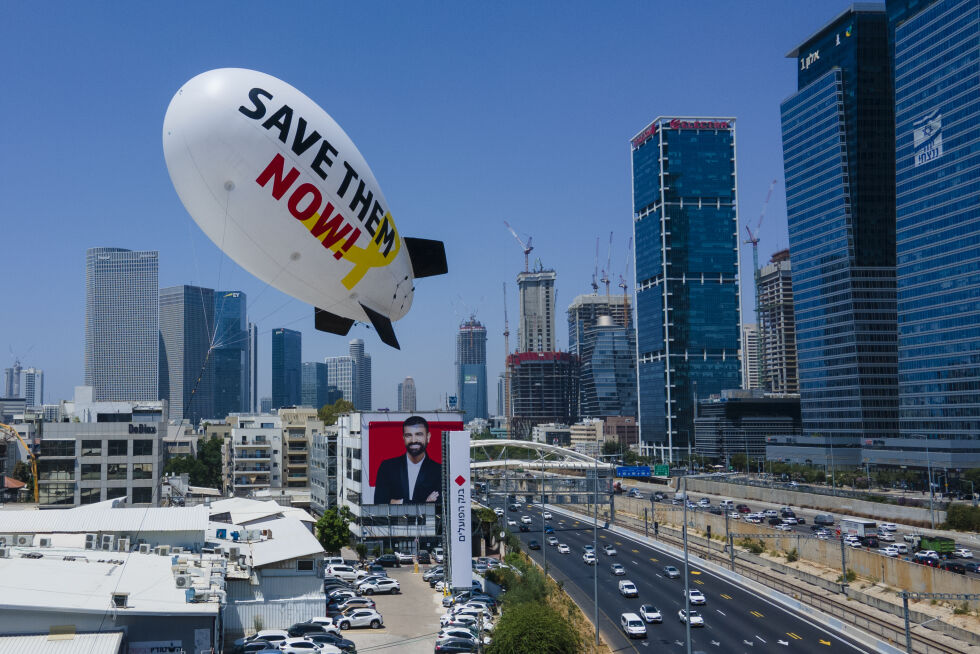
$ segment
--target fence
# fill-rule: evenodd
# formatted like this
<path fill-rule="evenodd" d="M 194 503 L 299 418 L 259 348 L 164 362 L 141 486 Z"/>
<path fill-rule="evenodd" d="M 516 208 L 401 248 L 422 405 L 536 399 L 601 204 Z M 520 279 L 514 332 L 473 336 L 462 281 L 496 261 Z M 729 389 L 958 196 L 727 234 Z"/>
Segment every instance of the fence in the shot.
<path fill-rule="evenodd" d="M 225 611 L 225 629 L 226 639 L 232 639 L 253 633 L 259 629 L 286 629 L 293 624 L 324 614 L 325 606 L 323 599 L 284 599 L 282 600 L 255 600 L 228 602 Z M 256 622 L 257 617 L 262 622 L 260 627 Z"/>

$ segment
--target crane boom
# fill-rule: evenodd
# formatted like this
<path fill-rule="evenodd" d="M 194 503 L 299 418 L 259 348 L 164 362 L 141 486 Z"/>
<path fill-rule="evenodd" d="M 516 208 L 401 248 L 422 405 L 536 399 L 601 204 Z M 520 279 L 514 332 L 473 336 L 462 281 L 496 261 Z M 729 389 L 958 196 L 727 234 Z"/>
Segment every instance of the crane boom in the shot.
<path fill-rule="evenodd" d="M 504 221 L 506 227 L 517 241 L 523 250 L 525 261 L 525 272 L 529 272 L 529 254 L 535 248 L 531 245 L 533 239 L 529 236 L 527 243 L 522 240 L 508 222 Z"/>
<path fill-rule="evenodd" d="M 607 297 L 610 293 L 610 281 L 609 274 L 611 266 L 611 252 L 613 237 L 613 233 L 611 230 L 609 238 L 609 246 L 607 252 L 607 265 L 602 271 L 602 276 L 600 280 L 605 286 Z"/>
<path fill-rule="evenodd" d="M 0 423 L 0 429 L 14 436 L 27 453 L 30 464 L 33 484 L 33 490 L 34 502 L 37 503 L 39 499 L 37 473 L 37 458 L 17 431 L 12 427 L 4 423 Z"/>
<path fill-rule="evenodd" d="M 596 241 L 594 261 L 594 269 L 591 286 L 592 286 L 594 296 L 598 291 L 598 266 L 599 244 L 599 237 L 596 237 Z"/>

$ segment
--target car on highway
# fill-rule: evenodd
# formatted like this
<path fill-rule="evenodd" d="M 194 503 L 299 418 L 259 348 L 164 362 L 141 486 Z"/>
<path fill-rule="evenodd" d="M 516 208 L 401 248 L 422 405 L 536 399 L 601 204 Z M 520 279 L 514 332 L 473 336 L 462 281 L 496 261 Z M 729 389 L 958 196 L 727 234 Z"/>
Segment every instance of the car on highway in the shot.
<path fill-rule="evenodd" d="M 519 529 L 522 532 L 529 532 L 531 527 L 527 524 L 520 524 Z"/>
<path fill-rule="evenodd" d="M 727 514 L 727 515 L 729 519 L 736 520 L 741 519 L 741 514 L 737 512 L 733 511 L 732 511 Z"/>
<path fill-rule="evenodd" d="M 702 605 L 706 604 L 706 598 L 700 590 L 695 589 L 691 589 L 689 592 L 689 603 L 692 605 Z"/>
<path fill-rule="evenodd" d="M 750 508 L 745 504 L 738 504 L 736 507 L 736 511 L 743 514 L 747 514 L 751 512 Z"/>
<path fill-rule="evenodd" d="M 541 547 L 540 543 L 536 540 L 531 539 L 528 543 L 528 548 L 532 550 L 537 550 L 541 549 Z"/>
<path fill-rule="evenodd" d="M 903 540 L 907 543 L 916 543 L 919 537 L 918 535 L 914 534 L 903 534 Z"/>
<path fill-rule="evenodd" d="M 953 556 L 960 558 L 973 558 L 973 553 L 970 549 L 962 548 L 956 548 L 952 553 Z"/>
<path fill-rule="evenodd" d="M 521 523 L 523 524 L 530 525 L 532 522 L 532 518 L 528 515 L 523 515 L 521 518 Z"/>
<path fill-rule="evenodd" d="M 626 570 L 624 566 L 618 563 L 615 563 L 610 566 L 611 573 L 615 576 L 622 576 L 626 574 Z"/>
<path fill-rule="evenodd" d="M 962 562 L 956 561 L 943 561 L 938 567 L 945 570 L 959 574 L 964 574 L 968 571 L 965 566 Z"/>
<path fill-rule="evenodd" d="M 676 567 L 668 565 L 664 567 L 664 573 L 666 577 L 671 579 L 680 577 L 680 571 Z"/>
<path fill-rule="evenodd" d="M 892 532 L 884 531 L 879 531 L 876 535 L 879 540 L 887 542 L 895 542 L 895 538 Z"/>
<path fill-rule="evenodd" d="M 627 495 L 629 497 L 638 499 L 642 499 L 643 497 L 642 493 L 638 490 L 634 488 L 635 489 L 630 489 Z"/>
<path fill-rule="evenodd" d="M 768 518 L 779 517 L 777 510 L 773 509 L 768 509 L 763 512 L 764 516 Z"/>
<path fill-rule="evenodd" d="M 495 515 L 499 517 L 503 516 L 504 514 L 504 510 L 496 506 L 493 510 Z"/>
<path fill-rule="evenodd" d="M 383 618 L 377 610 L 365 608 L 350 611 L 337 619 L 337 626 L 342 630 L 358 627 L 369 627 L 376 629 L 383 627 Z"/>
<path fill-rule="evenodd" d="M 786 517 L 782 518 L 782 520 L 783 524 L 790 525 L 794 525 L 799 524 L 799 522 L 797 518 L 793 516 L 789 516 L 791 517 Z"/>
<path fill-rule="evenodd" d="M 557 537 L 553 536 L 549 536 L 546 540 L 547 544 L 550 546 L 557 546 L 559 543 Z"/>
<path fill-rule="evenodd" d="M 542 514 L 543 519 L 546 520 L 551 520 L 552 516 L 551 512 L 545 510 Z"/>
<path fill-rule="evenodd" d="M 704 627 L 704 620 L 698 611 L 690 610 L 690 627 Z M 683 609 L 678 610 L 678 618 L 681 623 L 687 623 L 687 612 Z"/>
<path fill-rule="evenodd" d="M 709 498 L 705 497 L 703 497 L 698 500 L 698 504 L 699 506 L 704 507 L 710 506 L 711 502 Z"/>
<path fill-rule="evenodd" d="M 782 523 L 775 525 L 776 530 L 789 532 L 787 531 L 792 531 L 792 526 L 788 524 Z"/>
<path fill-rule="evenodd" d="M 561 554 L 566 554 L 570 553 L 570 549 L 568 545 L 563 543 L 560 543 L 557 547 L 558 552 Z"/>
<path fill-rule="evenodd" d="M 647 630 L 643 621 L 637 613 L 623 613 L 621 616 L 621 626 L 625 634 L 630 638 L 645 638 L 647 634 Z"/>
<path fill-rule="evenodd" d="M 883 523 L 879 526 L 879 530 L 890 531 L 888 532 L 893 532 L 897 531 L 897 525 L 893 523 Z"/>
<path fill-rule="evenodd" d="M 878 549 L 877 552 L 882 555 L 894 558 L 897 558 L 899 555 L 898 549 L 893 546 L 888 546 Z"/>
<path fill-rule="evenodd" d="M 595 549 L 593 545 L 589 544 L 588 544 L 583 547 L 583 551 L 586 552 L 590 552 L 594 554 Z"/>
<path fill-rule="evenodd" d="M 397 580 L 389 578 L 381 578 L 383 579 L 370 580 L 363 582 L 359 585 L 359 589 L 366 595 L 371 595 L 377 593 L 397 594 L 401 592 L 400 585 Z"/>
<path fill-rule="evenodd" d="M 619 582 L 618 586 L 620 594 L 626 597 L 638 597 L 638 590 L 634 583 L 628 580 L 624 580 Z"/>
<path fill-rule="evenodd" d="M 554 528 L 551 524 L 547 524 L 544 529 L 545 534 L 554 534 Z"/>
<path fill-rule="evenodd" d="M 508 506 L 508 510 L 514 512 L 518 511 L 520 507 L 517 503 L 512 503 Z"/>
<path fill-rule="evenodd" d="M 588 565 L 596 565 L 596 557 L 594 553 L 587 551 L 583 553 L 582 558 L 583 562 Z"/>
<path fill-rule="evenodd" d="M 639 614 L 647 623 L 661 623 L 663 619 L 661 611 L 652 604 L 642 604 L 639 610 Z"/>
<path fill-rule="evenodd" d="M 507 519 L 506 523 L 508 527 L 512 527 L 517 526 L 517 522 L 515 520 L 511 519 Z"/>
<path fill-rule="evenodd" d="M 618 553 L 616 549 L 612 544 L 608 544 L 603 547 L 603 551 L 605 555 L 610 556 L 614 556 Z"/>
<path fill-rule="evenodd" d="M 858 549 L 862 547 L 862 543 L 859 538 L 854 540 L 845 540 L 845 544 L 852 548 Z"/>

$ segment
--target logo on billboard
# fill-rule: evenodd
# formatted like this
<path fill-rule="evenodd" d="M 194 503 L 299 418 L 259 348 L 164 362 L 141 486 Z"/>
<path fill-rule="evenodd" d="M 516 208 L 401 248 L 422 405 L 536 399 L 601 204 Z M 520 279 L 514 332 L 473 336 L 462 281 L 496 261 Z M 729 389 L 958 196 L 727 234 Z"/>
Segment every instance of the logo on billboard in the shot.
<path fill-rule="evenodd" d="M 942 114 L 936 109 L 914 122 L 913 127 L 913 137 L 915 164 L 916 167 L 925 164 L 941 157 L 943 153 L 942 132 Z"/>
<path fill-rule="evenodd" d="M 457 485 L 461 486 L 465 483 L 466 479 L 460 475 L 456 477 L 455 482 Z"/>

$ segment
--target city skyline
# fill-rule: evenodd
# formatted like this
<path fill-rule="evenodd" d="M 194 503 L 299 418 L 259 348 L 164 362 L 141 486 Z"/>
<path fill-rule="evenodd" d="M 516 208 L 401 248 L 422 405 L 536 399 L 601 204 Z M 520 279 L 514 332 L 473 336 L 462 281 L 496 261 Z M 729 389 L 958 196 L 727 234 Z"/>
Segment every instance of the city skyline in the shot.
<path fill-rule="evenodd" d="M 10 93 L 36 99 L 36 108 L 9 141 L 2 212 L 9 217 L 10 242 L 39 245 L 14 249 L 10 264 L 24 270 L 39 253 L 53 264 L 9 291 L 8 300 L 37 318 L 0 326 L 0 343 L 19 353 L 36 346 L 29 364 L 45 371 L 45 402 L 69 397 L 83 379 L 83 337 L 60 326 L 83 326 L 83 291 L 77 273 L 86 248 L 107 245 L 160 252 L 160 286 L 190 285 L 247 292 L 261 347 L 259 397 L 271 395 L 268 346 L 272 329 L 283 326 L 303 331 L 306 361 L 345 354 L 349 337 L 362 337 L 375 357 L 375 406 L 394 407 L 396 381 L 414 373 L 421 394 L 419 406 L 435 408 L 454 387 L 452 350 L 440 348 L 470 311 L 487 327 L 488 379 L 503 369 L 501 279 L 508 281 L 510 315 L 517 316 L 515 274 L 523 268 L 523 254 L 503 225 L 506 218 L 523 238 L 533 237 L 532 263 L 538 257 L 561 276 L 556 307 L 589 290 L 596 238 L 601 236 L 600 267 L 606 268 L 608 231 L 614 231 L 610 269 L 613 281 L 625 272 L 625 243 L 631 231 L 626 140 L 655 113 L 736 115 L 740 126 L 740 209 L 744 221 L 757 216 L 771 179 L 782 175 L 778 106 L 795 78 L 782 56 L 847 2 L 799 1 L 773 11 L 771 5 L 709 2 L 697 14 L 700 38 L 691 41 L 678 29 L 654 45 L 620 37 L 650 20 L 683 25 L 695 19 L 685 7 L 618 4 L 597 11 L 587 3 L 571 3 L 559 18 L 546 8 L 507 4 L 493 11 L 471 6 L 450 15 L 434 6 L 420 12 L 394 6 L 378 29 L 383 43 L 327 79 L 303 59 L 299 43 L 260 53 L 247 46 L 267 30 L 284 30 L 285 16 L 262 19 L 219 3 L 175 12 L 151 7 L 125 12 L 71 6 L 42 19 L 27 7 L 12 7 L 1 47 L 10 59 L 30 63 L 11 72 Z M 358 324 L 347 338 L 312 333 L 312 309 L 255 280 L 220 253 L 187 216 L 167 177 L 160 141 L 162 118 L 170 97 L 183 82 L 202 71 L 231 64 L 271 73 L 302 89 L 333 115 L 361 148 L 410 235 L 445 239 L 451 273 L 420 286 L 412 312 L 396 325 L 403 351 L 387 351 L 370 330 Z M 761 259 L 787 245 L 782 186 L 774 193 L 762 232 Z M 312 11 L 342 28 L 338 49 L 355 52 L 359 8 L 331 7 Z M 502 215 L 486 205 L 460 221 L 454 208 L 500 192 L 518 209 Z M 636 61 L 656 59 L 680 73 L 654 86 L 636 78 Z M 44 162 L 56 160 L 75 173 L 53 189 L 39 190 Z M 489 146 L 457 163 L 475 124 L 490 126 Z M 467 265 L 476 242 L 500 269 L 500 275 L 484 275 Z M 63 223 L 55 240 L 44 229 L 54 218 L 50 206 L 69 206 L 80 219 Z M 28 136 L 48 133 L 54 124 L 72 132 L 79 145 L 70 151 L 55 140 Z M 403 83 L 420 70 L 391 67 L 394 52 L 404 61 L 432 61 L 416 84 Z M 499 121 L 498 102 L 518 98 L 527 109 Z M 596 46 L 584 52 L 566 35 L 585 31 Z M 434 179 L 449 194 L 435 203 L 425 189 Z M 460 21 L 486 25 L 483 33 L 463 37 Z M 369 100 L 378 87 L 392 100 L 385 108 Z M 80 99 L 74 110 L 55 99 L 66 91 Z M 111 189 L 95 171 L 112 169 L 118 174 Z M 136 86 L 105 85 L 104 79 L 140 79 Z M 220 20 L 230 27 L 218 36 L 204 26 Z M 142 39 L 130 39 L 133 28 L 153 23 Z M 742 279 L 743 301 L 750 307 L 751 280 Z M 583 193 L 541 192 L 546 188 L 581 188 Z M 465 314 L 449 300 L 459 295 L 468 306 Z M 497 174 L 475 176 L 462 173 L 486 168 Z M 445 105 L 442 89 L 453 88 L 453 101 Z M 558 333 L 557 349 L 567 350 L 565 334 Z M 89 48 L 90 39 L 108 45 L 103 51 Z M 549 135 L 575 133 L 576 139 L 552 139 Z M 125 116 L 104 109 L 126 105 Z M 774 37 L 758 39 L 762 24 Z M 50 197 L 40 209 L 30 198 Z M 583 97 L 583 78 L 595 89 Z M 475 69 L 485 71 L 477 78 L 463 73 Z"/>

